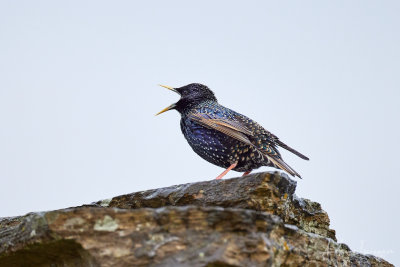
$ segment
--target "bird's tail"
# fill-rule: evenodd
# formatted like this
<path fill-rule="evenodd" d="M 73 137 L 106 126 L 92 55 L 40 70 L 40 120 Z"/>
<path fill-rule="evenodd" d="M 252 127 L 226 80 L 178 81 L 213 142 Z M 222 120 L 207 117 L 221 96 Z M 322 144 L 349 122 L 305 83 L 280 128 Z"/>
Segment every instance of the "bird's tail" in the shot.
<path fill-rule="evenodd" d="M 279 146 L 291 152 L 296 155 L 305 160 L 309 160 L 309 158 L 292 148 L 287 145 L 279 140 L 276 140 L 275 143 Z"/>
<path fill-rule="evenodd" d="M 268 157 L 269 161 L 273 163 L 276 167 L 281 169 L 285 171 L 291 175 L 295 177 L 296 176 L 300 178 L 301 180 L 301 177 L 299 173 L 298 173 L 291 167 L 280 158 L 276 157 Z"/>

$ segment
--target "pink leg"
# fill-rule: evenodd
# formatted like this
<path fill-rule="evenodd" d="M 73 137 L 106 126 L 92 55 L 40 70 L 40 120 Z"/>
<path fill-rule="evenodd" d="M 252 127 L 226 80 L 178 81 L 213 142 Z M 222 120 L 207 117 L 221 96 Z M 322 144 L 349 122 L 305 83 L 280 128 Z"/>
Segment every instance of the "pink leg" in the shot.
<path fill-rule="evenodd" d="M 233 164 L 218 176 L 216 179 L 220 179 L 224 177 L 228 172 L 237 166 L 237 163 L 235 163 Z"/>
<path fill-rule="evenodd" d="M 242 175 L 242 177 L 248 175 L 253 171 L 251 170 L 246 172 Z"/>

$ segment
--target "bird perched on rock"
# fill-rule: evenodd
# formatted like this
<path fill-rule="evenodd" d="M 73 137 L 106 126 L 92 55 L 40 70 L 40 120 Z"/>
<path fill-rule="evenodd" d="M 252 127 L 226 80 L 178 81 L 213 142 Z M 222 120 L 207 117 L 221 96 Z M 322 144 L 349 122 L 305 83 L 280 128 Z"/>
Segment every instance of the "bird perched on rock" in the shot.
<path fill-rule="evenodd" d="M 279 140 L 279 138 L 266 130 L 256 122 L 245 116 L 219 104 L 214 94 L 207 86 L 197 83 L 193 83 L 179 88 L 173 88 L 168 86 L 162 85 L 161 86 L 178 93 L 181 97 L 179 101 L 169 106 L 155 115 L 158 115 L 172 109 L 177 110 L 181 115 L 181 119 L 180 124 L 182 132 L 189 144 L 196 153 L 209 162 L 227 169 L 215 179 L 220 179 L 231 170 L 240 172 L 244 172 L 243 176 L 248 174 L 253 170 L 263 166 L 269 166 L 284 170 L 291 175 L 301 177 L 294 169 L 284 162 L 277 148 L 279 146 L 293 153 L 303 159 L 308 160 L 310 159 Z"/>

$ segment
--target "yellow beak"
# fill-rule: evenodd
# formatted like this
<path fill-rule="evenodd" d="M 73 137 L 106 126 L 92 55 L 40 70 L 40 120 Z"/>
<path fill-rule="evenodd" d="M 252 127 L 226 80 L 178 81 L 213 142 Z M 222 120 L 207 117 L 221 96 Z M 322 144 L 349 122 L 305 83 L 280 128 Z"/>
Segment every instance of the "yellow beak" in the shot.
<path fill-rule="evenodd" d="M 174 104 L 171 105 L 165 108 L 159 112 L 154 116 L 156 116 L 172 109 L 175 108 L 176 105 Z"/>
<path fill-rule="evenodd" d="M 158 85 L 160 86 L 168 89 L 178 93 L 177 90 L 172 87 L 164 85 Z"/>
<path fill-rule="evenodd" d="M 176 106 L 176 104 L 173 104 L 165 108 L 156 114 L 156 116 L 170 110 L 175 108 Z M 168 89 L 177 93 L 178 93 L 178 91 L 172 87 L 164 85 L 158 85 L 160 86 Z"/>

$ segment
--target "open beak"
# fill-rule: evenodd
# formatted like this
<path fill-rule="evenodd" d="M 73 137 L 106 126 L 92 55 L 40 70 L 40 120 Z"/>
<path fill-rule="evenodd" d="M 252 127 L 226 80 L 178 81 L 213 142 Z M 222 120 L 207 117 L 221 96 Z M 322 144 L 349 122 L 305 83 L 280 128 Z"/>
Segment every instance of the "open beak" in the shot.
<path fill-rule="evenodd" d="M 163 85 L 158 85 L 160 86 L 168 89 L 177 93 L 179 93 L 176 89 L 169 86 Z"/>
<path fill-rule="evenodd" d="M 156 114 L 156 116 L 170 110 L 175 108 L 176 106 L 176 104 L 173 104 L 165 108 Z"/>
<path fill-rule="evenodd" d="M 176 106 L 176 104 L 175 103 L 165 108 L 156 114 L 156 116 L 170 110 L 175 108 Z M 179 94 L 179 93 L 176 89 L 169 86 L 163 85 L 159 85 L 162 87 L 166 88 Z"/>

